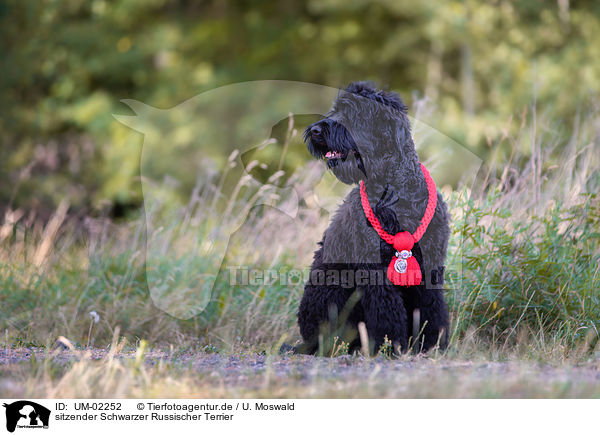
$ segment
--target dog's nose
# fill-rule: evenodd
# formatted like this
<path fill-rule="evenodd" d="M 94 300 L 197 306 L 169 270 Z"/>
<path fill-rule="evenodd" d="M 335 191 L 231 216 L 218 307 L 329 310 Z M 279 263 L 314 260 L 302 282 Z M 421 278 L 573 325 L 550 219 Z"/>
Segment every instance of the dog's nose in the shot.
<path fill-rule="evenodd" d="M 322 130 L 320 126 L 316 125 L 315 125 L 311 127 L 311 134 L 315 136 L 320 135 Z"/>

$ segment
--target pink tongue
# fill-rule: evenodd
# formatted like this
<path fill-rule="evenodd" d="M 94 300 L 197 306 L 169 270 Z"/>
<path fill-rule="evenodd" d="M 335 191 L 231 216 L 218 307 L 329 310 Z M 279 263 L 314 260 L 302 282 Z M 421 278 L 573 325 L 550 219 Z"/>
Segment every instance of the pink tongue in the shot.
<path fill-rule="evenodd" d="M 328 151 L 325 156 L 327 158 L 331 158 L 332 156 L 332 152 L 330 151 Z"/>

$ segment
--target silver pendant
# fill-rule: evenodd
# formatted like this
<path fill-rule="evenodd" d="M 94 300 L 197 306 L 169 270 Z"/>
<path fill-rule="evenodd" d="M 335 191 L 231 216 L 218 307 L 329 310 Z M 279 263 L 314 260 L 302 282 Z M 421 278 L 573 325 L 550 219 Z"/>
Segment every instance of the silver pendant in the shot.
<path fill-rule="evenodd" d="M 402 258 L 398 258 L 395 263 L 394 266 L 395 271 L 401 274 L 406 272 L 407 268 L 407 260 Z"/>

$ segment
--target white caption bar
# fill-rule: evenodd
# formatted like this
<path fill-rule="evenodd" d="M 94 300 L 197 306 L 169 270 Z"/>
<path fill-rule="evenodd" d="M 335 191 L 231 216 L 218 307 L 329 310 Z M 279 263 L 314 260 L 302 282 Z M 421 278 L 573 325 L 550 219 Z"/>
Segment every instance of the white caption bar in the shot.
<path fill-rule="evenodd" d="M 1 433 L 29 434 L 117 434 L 137 430 L 153 433 L 243 433 L 260 429 L 260 434 L 321 433 L 377 433 L 386 429 L 401 433 L 423 434 L 447 432 L 455 429 L 462 434 L 539 433 L 585 433 L 596 426 L 598 402 L 591 400 L 330 400 L 176 399 L 170 400 L 152 399 L 102 400 L 70 399 L 3 399 L 4 408 L 0 412 Z"/>

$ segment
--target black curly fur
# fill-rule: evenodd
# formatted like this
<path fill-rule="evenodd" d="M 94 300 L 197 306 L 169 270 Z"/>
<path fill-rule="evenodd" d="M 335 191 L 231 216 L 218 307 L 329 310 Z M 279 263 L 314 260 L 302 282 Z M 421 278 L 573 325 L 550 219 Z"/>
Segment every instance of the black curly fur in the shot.
<path fill-rule="evenodd" d="M 446 347 L 449 320 L 442 287 L 444 266 L 449 235 L 449 212 L 439 192 L 435 215 L 423 237 L 412 251 L 421 266 L 424 278 L 422 285 L 410 287 L 395 286 L 386 277 L 387 268 L 395 250 L 380 238 L 367 221 L 361 205 L 359 189 L 357 185 L 348 195 L 337 211 L 316 252 L 298 314 L 299 328 L 304 341 L 302 352 L 313 353 L 318 349 L 318 338 L 322 325 L 341 320 L 353 330 L 361 322 L 365 323 L 370 339 L 371 351 L 376 352 L 383 343 L 385 335 L 404 352 L 412 342 L 416 349 L 426 351 L 438 343 L 442 348 Z M 428 194 L 411 134 L 407 110 L 398 94 L 378 90 L 369 82 L 356 82 L 341 91 L 326 117 L 306 129 L 305 138 L 309 151 L 317 158 L 323 158 L 328 151 L 338 151 L 340 158 L 327 160 L 327 164 L 337 178 L 347 184 L 355 184 L 364 178 L 369 199 L 376 215 L 387 232 L 393 234 L 402 231 L 415 232 L 427 206 Z M 340 271 L 377 275 L 378 279 L 352 286 L 340 281 Z M 331 273 L 331 280 L 324 282 L 314 278 Z M 354 334 L 351 349 L 359 346 L 358 335 Z M 421 321 L 413 326 L 413 316 L 418 313 Z M 349 303 L 352 294 L 358 294 L 357 302 Z"/>

